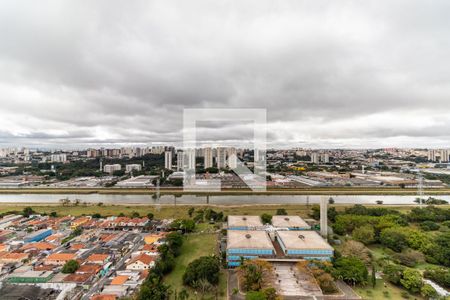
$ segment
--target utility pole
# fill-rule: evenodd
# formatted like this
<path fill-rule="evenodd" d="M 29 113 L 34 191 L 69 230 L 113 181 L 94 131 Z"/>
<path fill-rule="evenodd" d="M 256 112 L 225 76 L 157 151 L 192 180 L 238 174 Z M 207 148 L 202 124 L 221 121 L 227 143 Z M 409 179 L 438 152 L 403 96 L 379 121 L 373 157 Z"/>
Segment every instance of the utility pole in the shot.
<path fill-rule="evenodd" d="M 422 208 L 423 200 L 424 191 L 423 190 L 423 176 L 421 172 L 419 170 L 418 177 L 418 191 L 419 203 L 419 207 Z"/>

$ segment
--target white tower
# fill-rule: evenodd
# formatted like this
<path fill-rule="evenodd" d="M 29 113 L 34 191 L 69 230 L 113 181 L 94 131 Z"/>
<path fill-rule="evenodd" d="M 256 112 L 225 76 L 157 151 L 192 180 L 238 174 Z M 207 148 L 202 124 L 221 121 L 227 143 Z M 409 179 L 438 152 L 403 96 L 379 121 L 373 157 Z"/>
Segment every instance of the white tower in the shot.
<path fill-rule="evenodd" d="M 328 201 L 326 197 L 321 197 L 320 202 L 320 232 L 323 238 L 327 239 L 328 233 L 327 211 Z"/>

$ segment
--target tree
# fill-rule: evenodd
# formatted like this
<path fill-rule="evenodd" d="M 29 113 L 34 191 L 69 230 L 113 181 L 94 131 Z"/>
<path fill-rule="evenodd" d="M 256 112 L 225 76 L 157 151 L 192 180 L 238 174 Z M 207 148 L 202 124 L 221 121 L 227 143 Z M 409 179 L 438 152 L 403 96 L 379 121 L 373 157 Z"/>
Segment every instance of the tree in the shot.
<path fill-rule="evenodd" d="M 358 258 L 354 257 L 341 257 L 334 262 L 334 266 L 335 270 L 334 273 L 334 277 L 354 285 L 359 283 L 364 284 L 367 282 L 368 276 L 368 271 L 366 266 L 363 261 Z"/>
<path fill-rule="evenodd" d="M 51 211 L 53 212 L 50 212 L 49 216 L 52 217 L 57 217 L 57 213 L 55 211 Z"/>
<path fill-rule="evenodd" d="M 283 208 L 279 208 L 278 210 L 277 208 L 276 215 L 288 215 L 287 211 L 285 211 L 287 210 Z"/>
<path fill-rule="evenodd" d="M 194 214 L 195 208 L 194 207 L 190 207 L 188 210 L 188 214 L 190 218 L 191 217 L 192 219 L 193 212 Z"/>
<path fill-rule="evenodd" d="M 328 200 L 329 205 L 330 204 L 334 204 L 335 202 L 335 201 L 331 196 Z"/>
<path fill-rule="evenodd" d="M 134 211 L 131 213 L 131 218 L 140 218 L 140 214 L 138 212 Z"/>
<path fill-rule="evenodd" d="M 158 276 L 158 275 L 151 272 L 142 285 L 136 300 L 168 300 L 170 296 L 170 286 L 166 285 L 162 282 L 162 277 Z"/>
<path fill-rule="evenodd" d="M 183 237 L 180 233 L 176 232 L 170 232 L 166 237 L 166 244 L 169 250 L 175 257 L 179 255 L 179 251 L 183 243 Z"/>
<path fill-rule="evenodd" d="M 422 296 L 426 298 L 427 299 L 433 299 L 437 297 L 438 295 L 438 294 L 434 288 L 429 284 L 424 284 L 420 291 Z"/>
<path fill-rule="evenodd" d="M 372 286 L 374 289 L 376 286 L 376 269 L 374 264 L 372 264 L 371 272 L 371 276 Z"/>
<path fill-rule="evenodd" d="M 404 230 L 399 228 L 394 227 L 392 228 L 387 228 L 382 231 L 380 237 L 380 242 L 385 246 L 397 252 L 400 252 L 407 247 L 407 243 L 406 236 L 404 233 Z"/>
<path fill-rule="evenodd" d="M 414 293 L 415 293 L 419 292 L 423 284 L 422 279 L 422 278 L 419 272 L 413 269 L 405 269 L 403 272 L 402 277 L 399 282 L 403 285 L 402 286 Z"/>
<path fill-rule="evenodd" d="M 341 253 L 344 256 L 349 257 L 353 256 L 358 258 L 363 261 L 366 265 L 370 264 L 371 260 L 371 254 L 370 250 L 361 243 L 356 241 L 350 240 L 345 242 L 342 246 Z"/>
<path fill-rule="evenodd" d="M 220 264 L 217 258 L 208 256 L 203 256 L 191 262 L 186 269 L 185 273 L 183 275 L 183 284 L 193 287 L 195 286 L 195 283 L 202 279 L 206 280 L 213 285 L 217 285 L 219 281 Z"/>
<path fill-rule="evenodd" d="M 268 283 L 269 279 L 269 275 L 272 269 L 272 267 L 270 263 L 266 261 L 258 260 L 245 260 L 239 268 L 240 283 L 241 281 L 246 291 L 258 291 L 262 289 Z"/>
<path fill-rule="evenodd" d="M 353 230 L 352 235 L 353 239 L 357 241 L 361 242 L 366 245 L 367 245 L 375 241 L 375 234 L 373 226 L 369 224 L 357 228 Z"/>
<path fill-rule="evenodd" d="M 79 263 L 75 260 L 68 260 L 64 265 L 61 272 L 66 274 L 71 273 L 75 273 L 75 272 L 79 267 Z"/>
<path fill-rule="evenodd" d="M 439 235 L 434 239 L 434 243 L 433 244 L 430 248 L 429 255 L 433 257 L 436 261 L 445 266 L 450 267 L 450 232 L 446 232 Z"/>
<path fill-rule="evenodd" d="M 25 207 L 23 210 L 22 216 L 23 214 L 23 216 L 28 218 L 28 217 L 34 213 L 34 210 L 30 207 Z"/>
<path fill-rule="evenodd" d="M 261 215 L 261 219 L 263 224 L 271 224 L 272 222 L 272 215 L 265 213 Z"/>
<path fill-rule="evenodd" d="M 150 212 L 147 214 L 147 217 L 150 221 L 153 220 L 154 216 L 154 214 Z"/>

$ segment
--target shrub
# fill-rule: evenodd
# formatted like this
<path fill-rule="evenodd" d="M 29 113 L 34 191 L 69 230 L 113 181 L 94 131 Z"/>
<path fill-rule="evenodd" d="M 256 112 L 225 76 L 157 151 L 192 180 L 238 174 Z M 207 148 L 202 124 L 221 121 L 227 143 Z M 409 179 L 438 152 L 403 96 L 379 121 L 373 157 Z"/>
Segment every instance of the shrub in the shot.
<path fill-rule="evenodd" d="M 204 256 L 197 259 L 191 262 L 188 266 L 183 276 L 183 283 L 189 286 L 194 287 L 195 283 L 202 279 L 206 279 L 210 283 L 213 285 L 217 285 L 219 280 L 220 264 L 217 258 L 208 256 Z"/>
<path fill-rule="evenodd" d="M 422 278 L 421 274 L 416 270 L 410 269 L 405 269 L 402 275 L 402 279 L 400 279 L 400 283 L 401 283 L 403 287 L 412 292 L 415 293 L 419 292 L 423 285 Z"/>
<path fill-rule="evenodd" d="M 79 267 L 79 263 L 75 260 L 68 260 L 64 265 L 61 272 L 66 274 L 71 273 L 75 273 L 75 272 Z"/>
<path fill-rule="evenodd" d="M 390 265 L 386 265 L 383 269 L 383 273 L 385 274 L 385 279 L 392 283 L 396 285 L 399 285 L 402 277 L 403 272 L 405 269 L 405 267 L 393 264 L 388 264 Z"/>
<path fill-rule="evenodd" d="M 409 252 L 397 253 L 392 256 L 392 257 L 396 263 L 398 263 L 405 266 L 412 267 L 416 266 L 418 262 L 423 262 L 424 260 L 423 254 L 419 252 L 415 251 L 407 251 Z"/>
<path fill-rule="evenodd" d="M 434 298 L 439 295 L 438 294 L 434 288 L 429 284 L 425 284 L 421 289 L 420 292 L 422 296 L 428 299 L 433 298 Z"/>
<path fill-rule="evenodd" d="M 375 234 L 373 226 L 369 225 L 364 225 L 353 230 L 352 235 L 353 239 L 357 241 L 361 242 L 366 245 L 370 244 L 370 243 L 374 242 L 375 238 Z"/>
<path fill-rule="evenodd" d="M 430 279 L 440 285 L 446 288 L 450 288 L 450 269 L 438 268 L 436 269 L 428 269 L 424 271 L 424 277 Z"/>
<path fill-rule="evenodd" d="M 397 252 L 401 252 L 403 250 L 407 247 L 407 243 L 406 236 L 403 229 L 398 227 L 395 227 L 391 228 L 387 228 L 382 231 L 380 237 L 380 242 L 385 246 Z"/>
<path fill-rule="evenodd" d="M 425 221 L 419 224 L 420 228 L 425 231 L 434 231 L 439 229 L 440 228 L 439 224 L 436 223 L 432 221 Z"/>
<path fill-rule="evenodd" d="M 272 215 L 265 213 L 261 215 L 261 220 L 263 224 L 271 224 L 272 222 Z"/>
<path fill-rule="evenodd" d="M 341 257 L 334 262 L 334 269 L 335 267 L 334 276 L 336 278 L 338 278 L 350 283 L 354 284 L 362 283 L 366 283 L 368 278 L 368 271 L 366 266 L 363 261 L 358 258 L 354 257 Z"/>

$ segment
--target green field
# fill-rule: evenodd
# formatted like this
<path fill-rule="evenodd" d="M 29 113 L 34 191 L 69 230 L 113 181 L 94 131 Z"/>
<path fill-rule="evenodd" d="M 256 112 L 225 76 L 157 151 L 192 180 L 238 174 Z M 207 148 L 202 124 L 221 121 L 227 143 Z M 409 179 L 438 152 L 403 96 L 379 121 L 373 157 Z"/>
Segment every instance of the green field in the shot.
<path fill-rule="evenodd" d="M 181 249 L 181 255 L 176 258 L 176 262 L 174 270 L 164 278 L 164 282 L 172 287 L 172 290 L 179 292 L 183 289 L 187 290 L 192 298 L 195 299 L 196 297 L 193 290 L 182 285 L 182 277 L 189 263 L 199 257 L 212 255 L 216 254 L 217 242 L 217 234 L 213 233 L 195 233 L 186 236 Z M 219 299 L 226 299 L 226 276 L 225 271 L 222 271 L 219 284 L 217 291 Z M 214 299 L 214 293 L 209 294 L 204 296 L 204 299 Z M 207 226 L 203 226 L 197 229 L 200 230 L 204 230 L 208 229 Z M 199 294 L 196 296 L 201 300 L 201 295 Z"/>
<path fill-rule="evenodd" d="M 297 188 L 269 188 L 263 192 L 254 192 L 249 189 L 223 189 L 222 191 L 214 193 L 208 192 L 186 192 L 181 188 L 161 188 L 160 193 L 178 195 L 186 194 L 205 195 L 417 195 L 417 189 L 413 188 L 385 187 L 368 188 L 366 187 L 306 187 Z M 146 189 L 138 188 L 9 188 L 7 189 L 0 189 L 0 194 L 91 194 L 95 193 L 102 194 L 136 194 L 149 195 L 155 193 L 155 189 L 145 188 Z M 439 189 L 423 189 L 426 195 L 450 195 L 450 188 L 441 188 Z"/>
<path fill-rule="evenodd" d="M 61 204 L 40 204 L 36 203 L 24 204 L 2 203 L 0 206 L 0 213 L 15 212 L 20 212 L 26 207 L 31 207 L 36 213 L 47 213 L 56 212 L 59 216 L 73 215 L 71 216 L 90 215 L 97 213 L 103 216 L 109 216 L 121 214 L 130 215 L 134 212 L 138 212 L 141 216 L 145 216 L 150 212 L 154 214 L 155 218 L 184 218 L 188 217 L 187 210 L 191 207 L 198 209 L 209 207 L 217 211 L 221 211 L 226 215 L 260 215 L 264 213 L 275 214 L 277 208 L 285 208 L 288 214 L 299 215 L 306 218 L 312 206 L 308 206 L 304 204 L 298 205 L 272 204 L 274 205 L 232 205 L 165 205 L 156 206 L 152 205 L 105 205 L 99 206 L 94 204 L 62 206 Z M 414 206 L 393 206 L 383 205 L 383 207 L 388 207 L 406 213 Z M 333 205 L 338 211 L 353 206 L 348 204 L 346 205 Z M 369 207 L 376 205 L 365 205 Z M 439 207 L 450 207 L 449 205 Z"/>
<path fill-rule="evenodd" d="M 378 279 L 375 288 L 369 285 L 362 287 L 355 287 L 354 291 L 364 299 L 377 300 L 387 299 L 396 300 L 402 300 L 406 298 L 401 295 L 407 290 L 402 289 L 380 279 Z M 415 299 L 420 300 L 424 298 L 419 295 L 406 292 L 409 298 L 408 299 Z M 386 286 L 383 284 L 386 283 Z"/>

